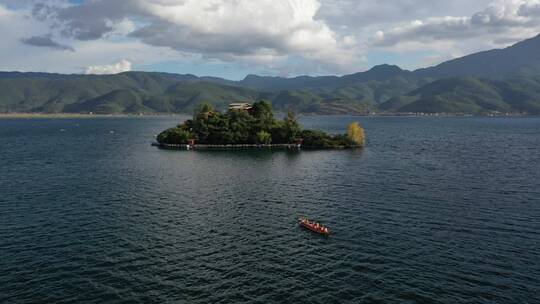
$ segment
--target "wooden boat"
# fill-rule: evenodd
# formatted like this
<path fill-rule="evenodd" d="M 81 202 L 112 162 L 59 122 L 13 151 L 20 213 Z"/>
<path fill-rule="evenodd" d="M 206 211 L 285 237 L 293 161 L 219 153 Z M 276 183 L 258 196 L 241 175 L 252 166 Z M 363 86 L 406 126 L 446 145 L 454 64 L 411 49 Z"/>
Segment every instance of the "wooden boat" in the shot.
<path fill-rule="evenodd" d="M 310 221 L 306 218 L 299 218 L 299 225 L 313 232 L 324 235 L 329 235 L 330 233 L 328 228 L 321 225 L 315 222 L 311 221 Z"/>

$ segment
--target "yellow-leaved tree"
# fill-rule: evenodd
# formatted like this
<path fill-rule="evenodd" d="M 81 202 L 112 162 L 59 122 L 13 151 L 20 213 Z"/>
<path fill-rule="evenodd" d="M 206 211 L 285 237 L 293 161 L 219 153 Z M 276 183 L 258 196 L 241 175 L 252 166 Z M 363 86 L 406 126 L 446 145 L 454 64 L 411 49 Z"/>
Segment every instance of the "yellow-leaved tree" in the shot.
<path fill-rule="evenodd" d="M 360 126 L 358 122 L 354 122 L 350 124 L 349 124 L 347 128 L 347 136 L 348 138 L 359 146 L 364 146 L 365 140 L 365 134 L 364 129 Z"/>

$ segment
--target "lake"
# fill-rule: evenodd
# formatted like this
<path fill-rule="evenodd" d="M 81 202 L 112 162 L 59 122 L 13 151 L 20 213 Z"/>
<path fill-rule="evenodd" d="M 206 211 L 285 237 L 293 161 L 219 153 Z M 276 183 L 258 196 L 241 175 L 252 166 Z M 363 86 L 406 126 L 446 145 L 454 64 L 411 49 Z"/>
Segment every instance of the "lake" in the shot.
<path fill-rule="evenodd" d="M 0 119 L 0 303 L 10 303 L 540 303 L 540 118 L 345 117 L 301 117 L 302 126 L 341 133 L 349 122 L 358 120 L 366 130 L 367 146 L 361 150 L 309 151 L 180 151 L 160 150 L 150 146 L 156 133 L 179 122 L 179 117 L 40 119 Z M 303 214 L 330 227 L 332 234 L 328 239 L 299 228 L 296 219 Z"/>

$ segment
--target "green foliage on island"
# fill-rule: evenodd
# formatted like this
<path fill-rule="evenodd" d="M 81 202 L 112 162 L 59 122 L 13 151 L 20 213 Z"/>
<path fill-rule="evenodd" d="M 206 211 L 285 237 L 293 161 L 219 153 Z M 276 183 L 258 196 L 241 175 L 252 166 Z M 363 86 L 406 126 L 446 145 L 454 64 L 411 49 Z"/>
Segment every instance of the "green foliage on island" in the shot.
<path fill-rule="evenodd" d="M 185 144 L 193 138 L 197 144 L 219 145 L 238 144 L 288 144 L 302 142 L 302 148 L 346 148 L 364 146 L 364 133 L 362 128 L 357 124 L 350 126 L 347 134 L 339 135 L 330 135 L 320 131 L 302 130 L 293 111 L 289 111 L 282 121 L 275 119 L 271 104 L 265 101 L 254 102 L 250 110 L 229 110 L 225 112 L 216 111 L 211 105 L 205 104 L 198 107 L 194 112 L 193 118 L 160 133 L 157 137 L 157 141 L 161 144 Z"/>

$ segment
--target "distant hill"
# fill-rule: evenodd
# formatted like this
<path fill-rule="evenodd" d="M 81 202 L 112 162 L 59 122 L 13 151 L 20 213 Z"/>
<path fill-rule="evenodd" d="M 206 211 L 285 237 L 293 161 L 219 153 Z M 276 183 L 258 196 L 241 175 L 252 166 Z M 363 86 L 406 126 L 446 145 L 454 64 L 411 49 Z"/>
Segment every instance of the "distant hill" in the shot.
<path fill-rule="evenodd" d="M 374 67 L 368 71 L 347 75 L 341 77 L 335 76 L 321 76 L 317 77 L 309 76 L 301 76 L 293 78 L 275 77 L 249 75 L 244 79 L 238 82 L 238 85 L 266 91 L 297 90 L 307 90 L 319 88 L 324 88 L 329 89 L 342 87 L 370 81 L 386 81 L 392 78 L 399 77 L 407 77 L 415 79 L 419 77 L 411 74 L 411 72 L 403 70 L 397 66 L 389 65 L 384 64 Z"/>
<path fill-rule="evenodd" d="M 360 73 L 341 77 L 328 76 L 340 80 L 330 83 L 319 77 L 304 77 L 303 84 L 297 83 L 273 87 L 271 80 L 263 87 L 245 85 L 243 81 L 236 82 L 218 78 L 163 73 L 129 72 L 113 75 L 66 75 L 39 73 L 14 73 L 12 78 L 5 72 L 0 79 L 0 112 L 37 112 L 54 113 L 63 112 L 88 113 L 166 113 L 191 112 L 199 103 L 208 102 L 220 109 L 225 109 L 228 103 L 234 101 L 243 101 L 250 102 L 260 99 L 270 100 L 278 111 L 292 108 L 299 112 L 308 113 L 331 114 L 344 113 L 359 114 L 376 109 L 379 104 L 398 94 L 406 93 L 422 83 L 416 78 L 396 67 L 400 72 L 383 76 L 377 66 L 372 77 L 368 76 L 371 72 Z M 277 81 L 289 81 L 285 77 Z M 259 77 L 265 79 L 270 77 Z"/>
<path fill-rule="evenodd" d="M 463 78 L 451 78 L 438 80 L 403 95 L 392 98 L 380 106 L 381 110 L 392 112 L 415 112 L 438 113 L 464 113 L 479 114 L 497 112 L 505 113 L 510 112 L 530 113 L 535 114 L 540 113 L 540 77 L 532 78 L 518 78 L 503 80 L 488 80 L 469 77 Z"/>
<path fill-rule="evenodd" d="M 440 78 L 455 77 L 472 76 L 491 79 L 501 79 L 509 77 L 536 75 L 540 74 L 540 34 L 536 37 L 522 41 L 514 45 L 504 49 L 498 49 L 481 52 L 459 58 L 445 62 L 430 68 L 416 70 L 414 74 L 423 77 Z"/>
<path fill-rule="evenodd" d="M 250 89 L 211 82 L 213 79 L 202 79 L 192 75 L 183 75 L 160 73 L 129 72 L 120 74 L 99 76 L 95 75 L 74 75 L 63 77 L 50 76 L 28 77 L 0 78 L 0 112 L 36 112 L 55 113 L 59 112 L 132 113 L 170 113 L 191 111 L 197 104 L 208 101 L 223 108 L 232 100 L 253 101 L 259 98 L 260 93 Z"/>
<path fill-rule="evenodd" d="M 191 112 L 199 103 L 208 102 L 220 109 L 225 109 L 228 103 L 236 101 L 252 102 L 261 99 L 270 100 L 276 110 L 293 109 L 302 113 L 331 114 L 362 114 L 370 111 L 471 113 L 512 112 L 540 114 L 540 35 L 504 49 L 482 52 L 445 62 L 430 68 L 408 71 L 392 65 L 378 65 L 367 71 L 343 76 L 303 76 L 290 78 L 249 75 L 241 81 L 233 81 L 214 77 L 198 77 L 194 75 L 151 72 L 129 72 L 113 75 L 72 75 L 41 73 L 0 72 L 0 112 L 87 113 L 168 113 Z"/>

